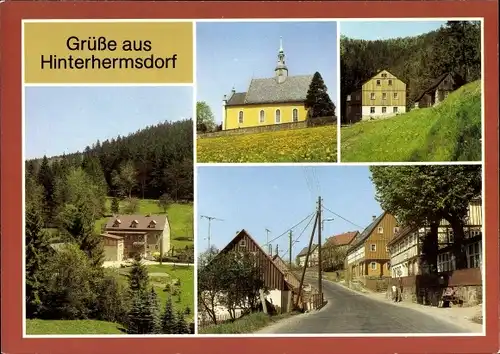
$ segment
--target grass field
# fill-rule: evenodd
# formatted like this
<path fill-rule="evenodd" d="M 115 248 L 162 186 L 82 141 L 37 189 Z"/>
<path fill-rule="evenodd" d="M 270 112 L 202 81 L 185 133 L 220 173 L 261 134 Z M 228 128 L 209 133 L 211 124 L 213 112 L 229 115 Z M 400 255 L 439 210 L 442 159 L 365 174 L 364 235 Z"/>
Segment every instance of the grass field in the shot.
<path fill-rule="evenodd" d="M 94 334 L 126 334 L 119 329 L 123 327 L 116 323 L 94 320 L 44 320 L 35 319 L 31 320 L 26 320 L 26 334 L 31 335 L 48 335 L 53 334 L 60 335 L 83 334 L 91 335 Z"/>
<path fill-rule="evenodd" d="M 201 334 L 250 334 L 266 327 L 276 322 L 295 315 L 297 313 L 289 313 L 281 315 L 270 316 L 270 315 L 261 312 L 257 313 L 251 314 L 238 319 L 233 322 L 228 322 L 216 325 L 210 325 L 204 328 L 200 328 L 198 332 Z"/>
<path fill-rule="evenodd" d="M 205 163 L 214 162 L 238 163 L 245 162 L 335 162 L 337 158 L 337 125 L 319 127 L 259 133 L 217 137 L 201 138 L 197 139 L 197 162 Z"/>
<path fill-rule="evenodd" d="M 403 162 L 426 161 L 438 162 L 453 161 L 481 161 L 481 81 L 475 81 L 464 86 L 450 94 L 448 98 L 436 107 L 413 110 L 405 114 L 384 120 L 358 123 L 351 127 L 341 128 L 341 162 Z"/>
<path fill-rule="evenodd" d="M 187 245 L 189 246 L 193 245 L 193 203 L 188 204 L 174 204 L 170 205 L 167 211 L 169 218 L 171 233 L 171 246 L 178 248 L 183 248 Z M 158 205 L 156 200 L 151 200 L 145 199 L 143 200 L 139 200 L 139 208 L 138 213 L 143 215 L 150 214 L 164 214 L 163 210 Z M 105 217 L 98 220 L 95 225 L 95 231 L 100 233 L 102 226 L 109 219 Z M 111 200 L 109 197 L 105 206 L 110 214 Z"/>
<path fill-rule="evenodd" d="M 158 295 L 162 310 L 163 310 L 166 301 L 170 294 L 164 291 L 165 285 L 172 282 L 175 278 L 180 280 L 180 297 L 176 296 L 172 296 L 172 303 L 175 309 L 183 311 L 188 305 L 192 312 L 188 317 L 192 320 L 194 311 L 194 266 L 175 266 L 175 268 L 170 265 L 148 265 L 147 267 L 150 274 L 151 285 L 154 287 Z M 128 280 L 126 276 L 130 269 L 131 268 L 125 268 L 113 269 L 107 268 L 106 271 L 110 274 L 116 275 L 120 282 L 128 286 Z M 159 273 L 168 274 L 168 276 L 157 276 L 152 273 Z"/>

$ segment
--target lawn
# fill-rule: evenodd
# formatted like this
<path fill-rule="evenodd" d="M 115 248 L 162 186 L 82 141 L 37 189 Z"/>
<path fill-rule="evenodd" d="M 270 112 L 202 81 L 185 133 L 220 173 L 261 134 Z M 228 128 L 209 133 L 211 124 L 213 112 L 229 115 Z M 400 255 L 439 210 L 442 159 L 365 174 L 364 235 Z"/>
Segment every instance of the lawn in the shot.
<path fill-rule="evenodd" d="M 216 325 L 210 325 L 204 328 L 200 328 L 198 332 L 201 334 L 249 334 L 260 330 L 272 324 L 296 314 L 297 313 L 290 313 L 279 315 L 271 316 L 262 312 L 259 312 L 241 317 L 233 322 L 227 322 Z"/>
<path fill-rule="evenodd" d="M 170 294 L 164 290 L 167 283 L 171 283 L 176 279 L 180 279 L 180 296 L 172 295 L 172 304 L 176 310 L 184 311 L 188 307 L 191 309 L 191 315 L 187 316 L 193 321 L 194 307 L 194 267 L 190 266 L 152 265 L 148 265 L 147 267 L 150 274 L 151 285 L 155 288 L 163 311 L 163 309 L 166 301 Z M 121 283 L 128 286 L 128 280 L 126 276 L 131 268 L 121 268 L 117 269 L 107 268 L 105 272 L 116 275 Z M 163 276 L 155 275 L 154 273 L 161 273 L 167 276 Z"/>
<path fill-rule="evenodd" d="M 193 203 L 187 204 L 173 204 L 168 207 L 167 212 L 169 219 L 171 231 L 171 246 L 177 248 L 182 248 L 193 245 Z M 150 214 L 165 214 L 163 210 L 158 205 L 156 200 L 145 199 L 143 200 L 139 200 L 139 208 L 138 213 L 143 215 Z M 95 231 L 100 233 L 108 218 L 105 217 L 98 220 L 95 225 Z M 108 213 L 111 213 L 111 198 L 108 198 L 106 202 L 106 206 Z M 124 202 L 120 203 L 122 207 Z"/>
<path fill-rule="evenodd" d="M 436 107 L 413 110 L 405 114 L 384 120 L 357 123 L 350 127 L 341 128 L 341 162 L 414 162 L 421 161 L 434 162 L 457 161 L 481 161 L 481 81 L 475 81 L 464 86 L 450 94 L 448 98 Z"/>
<path fill-rule="evenodd" d="M 49 334 L 64 335 L 81 334 L 85 335 L 108 334 L 126 334 L 119 329 L 123 327 L 118 324 L 110 322 L 94 320 L 51 320 L 29 319 L 26 322 L 26 334 L 31 335 L 51 335 Z"/>
<path fill-rule="evenodd" d="M 337 125 L 327 126 L 259 133 L 229 136 L 197 138 L 197 162 L 205 163 L 214 162 L 238 163 L 245 162 L 337 162 Z"/>

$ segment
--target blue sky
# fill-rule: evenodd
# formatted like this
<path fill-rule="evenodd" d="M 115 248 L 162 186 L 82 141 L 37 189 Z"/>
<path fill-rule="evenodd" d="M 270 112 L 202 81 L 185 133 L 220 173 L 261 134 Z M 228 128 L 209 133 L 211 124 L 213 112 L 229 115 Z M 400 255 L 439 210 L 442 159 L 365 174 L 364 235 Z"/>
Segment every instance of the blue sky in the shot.
<path fill-rule="evenodd" d="M 375 40 L 380 39 L 386 39 L 419 35 L 436 30 L 447 22 L 445 21 L 358 21 L 352 22 L 341 22 L 339 23 L 341 35 L 344 35 L 353 39 Z"/>
<path fill-rule="evenodd" d="M 266 228 L 271 230 L 269 240 L 280 235 L 315 211 L 318 194 L 322 196 L 325 207 L 360 227 L 347 222 L 327 211 L 323 212 L 323 219 L 335 219 L 324 223 L 323 238 L 349 231 L 366 228 L 371 221 L 373 215 L 379 215 L 382 211 L 379 205 L 374 199 L 375 189 L 371 182 L 368 167 L 362 166 L 334 166 L 320 167 L 282 166 L 244 167 L 198 167 L 198 181 L 197 210 L 198 216 L 197 245 L 199 253 L 205 251 L 207 247 L 208 221 L 199 216 L 204 215 L 216 217 L 225 221 L 212 221 L 211 243 L 219 248 L 223 247 L 235 236 L 236 232 L 244 228 L 263 246 L 266 242 Z M 293 259 L 303 247 L 307 246 L 312 229 L 312 222 L 293 247 Z M 279 250 L 288 251 L 288 236 L 286 235 L 273 242 L 273 250 L 277 241 Z M 297 239 L 307 224 L 308 220 L 294 229 L 293 240 Z"/>
<path fill-rule="evenodd" d="M 125 136 L 138 130 L 162 122 L 193 118 L 193 89 L 189 87 L 137 87 L 25 87 L 25 154 L 27 159 L 40 157 L 44 155 L 51 156 L 80 151 L 98 140 L 102 141 L 120 135 Z"/>
<path fill-rule="evenodd" d="M 337 26 L 335 22 L 229 22 L 207 23 L 197 23 L 197 100 L 207 102 L 213 111 L 217 122 L 221 122 L 223 96 L 229 93 L 234 85 L 236 91 L 245 92 L 252 78 L 262 78 L 274 76 L 274 70 L 277 60 L 280 38 L 283 37 L 283 47 L 286 55 L 285 59 L 290 75 L 314 74 L 317 70 L 321 74 L 327 86 L 331 98 L 336 104 L 337 98 Z"/>

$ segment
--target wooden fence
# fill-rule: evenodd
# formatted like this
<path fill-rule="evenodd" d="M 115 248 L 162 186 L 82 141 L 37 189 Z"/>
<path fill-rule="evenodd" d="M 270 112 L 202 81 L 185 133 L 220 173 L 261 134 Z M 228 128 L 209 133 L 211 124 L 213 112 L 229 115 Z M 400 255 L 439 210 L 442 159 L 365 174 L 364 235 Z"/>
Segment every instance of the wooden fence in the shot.
<path fill-rule="evenodd" d="M 231 316 L 227 313 L 223 314 L 220 314 L 216 315 L 217 323 L 217 325 L 225 323 L 230 322 L 232 321 Z M 198 322 L 198 328 L 204 328 L 214 324 L 211 318 L 207 316 L 207 317 L 199 319 Z M 243 312 L 239 312 L 241 313 L 236 313 L 236 319 L 240 318 L 243 314 Z"/>

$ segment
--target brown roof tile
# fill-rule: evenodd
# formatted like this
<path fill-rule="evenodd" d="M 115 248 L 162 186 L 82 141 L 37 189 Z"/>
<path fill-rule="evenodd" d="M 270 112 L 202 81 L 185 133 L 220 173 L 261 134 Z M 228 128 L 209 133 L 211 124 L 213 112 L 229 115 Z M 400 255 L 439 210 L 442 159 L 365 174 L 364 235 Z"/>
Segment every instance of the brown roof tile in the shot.
<path fill-rule="evenodd" d="M 147 216 L 141 215 L 118 215 L 108 219 L 105 228 L 106 233 L 110 232 L 119 231 L 142 231 L 163 230 L 168 226 L 167 215 L 151 215 Z"/>
<path fill-rule="evenodd" d="M 344 233 L 337 235 L 335 235 L 327 239 L 326 244 L 329 245 L 342 246 L 346 246 L 348 245 L 352 242 L 359 232 L 357 231 L 351 231 L 349 232 Z"/>

